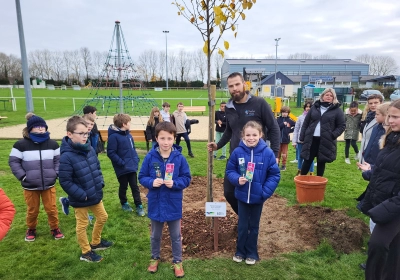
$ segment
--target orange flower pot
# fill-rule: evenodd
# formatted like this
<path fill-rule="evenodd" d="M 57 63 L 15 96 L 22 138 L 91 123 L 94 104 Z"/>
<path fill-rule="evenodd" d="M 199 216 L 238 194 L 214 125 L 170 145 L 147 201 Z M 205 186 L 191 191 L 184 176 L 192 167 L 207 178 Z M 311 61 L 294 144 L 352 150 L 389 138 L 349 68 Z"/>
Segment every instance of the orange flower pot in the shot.
<path fill-rule="evenodd" d="M 318 176 L 304 175 L 300 175 L 293 178 L 296 186 L 296 190 L 297 200 L 299 203 L 303 203 L 320 202 L 324 200 L 324 195 L 328 179 L 323 177 Z"/>

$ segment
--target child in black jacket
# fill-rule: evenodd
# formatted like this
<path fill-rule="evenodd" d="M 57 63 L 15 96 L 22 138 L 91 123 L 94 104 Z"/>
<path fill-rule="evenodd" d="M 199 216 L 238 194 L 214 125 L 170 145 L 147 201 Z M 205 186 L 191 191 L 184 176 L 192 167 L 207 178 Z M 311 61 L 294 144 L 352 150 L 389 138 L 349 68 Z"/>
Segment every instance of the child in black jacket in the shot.
<path fill-rule="evenodd" d="M 280 147 L 278 157 L 278 166 L 282 157 L 282 162 L 281 171 L 285 171 L 286 169 L 288 146 L 290 142 L 290 133 L 293 133 L 295 125 L 295 122 L 289 118 L 290 110 L 291 109 L 287 106 L 283 106 L 281 109 L 281 116 L 277 118 L 277 121 L 280 128 Z"/>

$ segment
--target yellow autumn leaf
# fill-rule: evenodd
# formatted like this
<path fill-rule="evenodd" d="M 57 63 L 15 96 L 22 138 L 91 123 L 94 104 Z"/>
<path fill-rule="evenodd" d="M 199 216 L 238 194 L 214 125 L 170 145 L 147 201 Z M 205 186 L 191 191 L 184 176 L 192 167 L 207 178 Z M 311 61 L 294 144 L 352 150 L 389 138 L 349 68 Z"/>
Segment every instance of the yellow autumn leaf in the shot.
<path fill-rule="evenodd" d="M 232 3 L 229 5 L 231 9 L 235 9 L 235 3 Z"/>
<path fill-rule="evenodd" d="M 247 9 L 247 8 L 248 3 L 247 2 L 243 2 L 242 7 L 243 5 L 243 9 Z"/>
<path fill-rule="evenodd" d="M 199 16 L 199 18 L 202 22 L 204 19 L 204 17 L 203 16 Z"/>
<path fill-rule="evenodd" d="M 220 25 L 221 21 L 221 19 L 219 15 L 216 15 L 214 20 L 216 25 Z"/>
<path fill-rule="evenodd" d="M 255 5 L 256 1 L 256 0 L 252 0 L 252 1 Z"/>
<path fill-rule="evenodd" d="M 212 26 L 210 29 L 210 34 L 213 33 L 214 29 Z"/>
<path fill-rule="evenodd" d="M 208 40 L 206 40 L 203 47 L 203 52 L 206 54 L 208 54 Z"/>
<path fill-rule="evenodd" d="M 235 15 L 236 13 L 237 12 L 233 11 L 231 13 L 231 18 L 234 19 L 235 19 Z"/>
<path fill-rule="evenodd" d="M 224 57 L 224 51 L 220 49 L 218 51 L 218 55 L 219 53 L 222 57 L 223 59 Z"/>
<path fill-rule="evenodd" d="M 224 41 L 224 46 L 227 51 L 229 48 L 229 42 L 228 41 Z"/>
<path fill-rule="evenodd" d="M 192 23 L 196 20 L 195 19 L 193 16 L 190 20 L 191 24 Z"/>
<path fill-rule="evenodd" d="M 180 11 L 179 13 L 178 11 L 178 15 L 181 15 Z"/>
<path fill-rule="evenodd" d="M 254 3 L 249 2 L 247 8 L 249 10 L 252 8 L 253 4 Z"/>
<path fill-rule="evenodd" d="M 185 8 L 183 7 L 182 7 L 180 8 L 182 12 Z"/>
<path fill-rule="evenodd" d="M 214 12 L 216 16 L 220 16 L 218 15 L 222 14 L 222 10 L 221 7 L 217 6 L 215 7 L 213 7 Z"/>
<path fill-rule="evenodd" d="M 233 32 L 234 30 L 235 32 L 236 28 L 233 24 L 231 28 Z"/>
<path fill-rule="evenodd" d="M 237 32 L 235 32 L 234 35 L 235 39 L 237 35 Z"/>
<path fill-rule="evenodd" d="M 241 13 L 242 20 L 245 20 L 245 16 L 246 17 L 244 13 Z"/>

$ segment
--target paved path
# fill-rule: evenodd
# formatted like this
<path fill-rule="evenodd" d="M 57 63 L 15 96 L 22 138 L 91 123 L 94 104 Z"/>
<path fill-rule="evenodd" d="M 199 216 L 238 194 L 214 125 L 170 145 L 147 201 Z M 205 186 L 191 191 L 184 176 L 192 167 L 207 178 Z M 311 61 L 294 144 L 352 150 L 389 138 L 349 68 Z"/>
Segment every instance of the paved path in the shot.
<path fill-rule="evenodd" d="M 192 125 L 192 131 L 190 135 L 190 139 L 195 140 L 207 141 L 208 137 L 208 116 L 195 116 L 189 118 L 198 119 L 200 123 Z M 60 118 L 46 121 L 52 139 L 59 140 L 63 138 L 66 134 L 66 126 L 67 118 Z M 0 139 L 18 139 L 22 138 L 22 131 L 26 124 L 0 128 Z M 147 116 L 145 117 L 132 117 L 131 128 L 134 129 L 145 129 L 148 118 Z M 112 117 L 99 117 L 96 121 L 97 125 L 99 129 L 107 129 L 112 122 Z M 339 141 L 343 141 L 343 133 L 338 139 Z"/>

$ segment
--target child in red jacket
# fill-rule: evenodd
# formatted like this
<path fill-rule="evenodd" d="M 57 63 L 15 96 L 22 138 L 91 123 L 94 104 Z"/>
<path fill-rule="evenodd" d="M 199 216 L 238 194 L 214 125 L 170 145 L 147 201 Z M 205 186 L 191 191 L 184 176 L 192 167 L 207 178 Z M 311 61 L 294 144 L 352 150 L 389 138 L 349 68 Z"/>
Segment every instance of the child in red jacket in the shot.
<path fill-rule="evenodd" d="M 13 204 L 10 199 L 6 196 L 5 192 L 0 187 L 0 240 L 2 240 L 5 236 L 10 228 L 11 224 L 16 212 Z"/>

